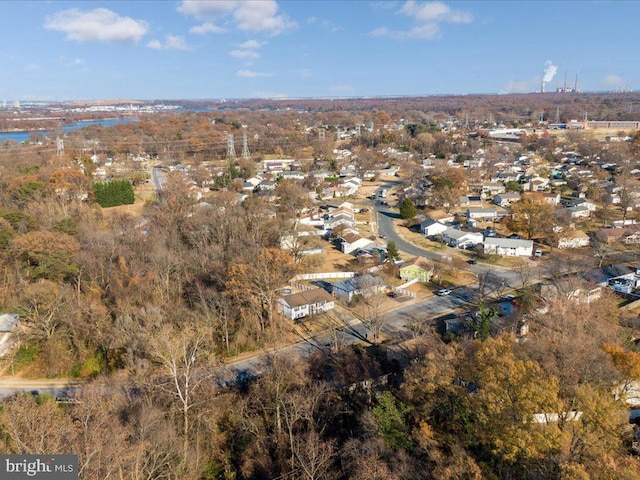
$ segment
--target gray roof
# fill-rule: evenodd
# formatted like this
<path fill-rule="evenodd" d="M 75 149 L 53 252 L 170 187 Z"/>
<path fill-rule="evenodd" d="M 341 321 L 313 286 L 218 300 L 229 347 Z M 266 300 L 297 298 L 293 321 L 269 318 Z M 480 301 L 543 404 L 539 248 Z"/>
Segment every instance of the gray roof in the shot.
<path fill-rule="evenodd" d="M 443 235 L 454 239 L 459 240 L 466 236 L 466 235 L 470 235 L 478 237 L 478 236 L 482 237 L 482 234 L 474 232 L 471 232 L 459 230 L 451 228 L 447 228 L 442 234 Z"/>
<path fill-rule="evenodd" d="M 355 292 L 363 288 L 378 286 L 383 286 L 386 284 L 381 278 L 366 274 L 368 275 L 357 276 L 334 284 L 333 288 L 335 293 L 335 289 L 342 290 L 348 292 Z"/>
<path fill-rule="evenodd" d="M 494 245 L 498 247 L 507 248 L 533 248 L 533 240 L 515 239 L 503 238 L 491 237 L 487 237 L 484 241 L 484 245 Z"/>

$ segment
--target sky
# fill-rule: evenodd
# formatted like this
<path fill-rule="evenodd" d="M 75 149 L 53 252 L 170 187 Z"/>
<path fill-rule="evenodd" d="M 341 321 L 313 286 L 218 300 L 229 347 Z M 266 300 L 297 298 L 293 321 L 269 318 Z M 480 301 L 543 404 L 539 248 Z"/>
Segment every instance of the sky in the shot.
<path fill-rule="evenodd" d="M 563 85 L 566 72 L 568 86 L 573 86 L 577 71 L 582 92 L 640 88 L 639 39 L 640 1 L 529 1 L 342 1 L 338 0 L 108 1 L 86 1 L 0 1 L 0 100 L 45 101 L 116 99 L 195 99 L 341 97 L 496 93 L 526 93 L 540 90 L 542 81 L 547 76 L 546 92 Z"/>

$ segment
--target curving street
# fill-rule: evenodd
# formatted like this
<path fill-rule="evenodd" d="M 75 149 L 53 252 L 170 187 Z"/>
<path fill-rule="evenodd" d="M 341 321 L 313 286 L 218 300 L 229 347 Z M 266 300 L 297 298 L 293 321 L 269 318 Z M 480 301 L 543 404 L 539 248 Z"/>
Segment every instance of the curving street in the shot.
<path fill-rule="evenodd" d="M 405 240 L 398 235 L 394 228 L 393 220 L 402 217 L 391 208 L 374 202 L 373 208 L 375 209 L 376 219 L 378 226 L 379 234 L 385 236 L 388 241 L 394 241 L 399 250 L 411 255 L 420 256 L 436 261 L 443 261 L 443 255 L 421 248 Z M 468 265 L 468 270 L 477 275 L 485 275 L 490 272 L 497 277 L 500 281 L 504 281 L 506 286 L 510 288 L 517 288 L 523 285 L 518 273 L 510 269 L 502 267 L 477 264 L 475 265 Z M 540 266 L 532 267 L 532 276 L 538 279 Z M 388 188 L 393 184 L 386 184 L 378 189 Z M 451 248 L 452 252 L 456 249 Z"/>

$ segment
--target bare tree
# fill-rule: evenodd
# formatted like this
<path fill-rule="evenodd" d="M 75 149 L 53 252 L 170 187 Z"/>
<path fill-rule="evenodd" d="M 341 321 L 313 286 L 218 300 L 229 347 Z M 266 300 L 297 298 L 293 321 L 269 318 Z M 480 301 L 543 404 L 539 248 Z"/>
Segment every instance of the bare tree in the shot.
<path fill-rule="evenodd" d="M 151 338 L 151 350 L 153 358 L 158 364 L 160 376 L 157 380 L 156 385 L 158 389 L 176 400 L 180 408 L 182 419 L 183 453 L 185 459 L 187 456 L 191 423 L 191 410 L 197 405 L 203 402 L 199 395 L 209 384 L 213 373 L 209 367 L 213 361 L 208 355 L 205 341 L 208 336 L 204 330 L 191 325 L 186 325 L 179 329 L 168 326 L 163 326 L 160 332 L 155 336 Z"/>

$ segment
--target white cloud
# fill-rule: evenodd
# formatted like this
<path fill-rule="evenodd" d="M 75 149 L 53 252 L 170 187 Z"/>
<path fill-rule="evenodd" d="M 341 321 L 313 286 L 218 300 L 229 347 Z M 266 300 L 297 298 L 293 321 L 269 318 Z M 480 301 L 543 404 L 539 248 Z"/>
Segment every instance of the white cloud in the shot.
<path fill-rule="evenodd" d="M 261 42 L 254 40 L 249 40 L 237 46 L 241 49 L 256 49 L 260 48 L 263 44 Z"/>
<path fill-rule="evenodd" d="M 275 35 L 294 28 L 298 25 L 284 15 L 277 15 L 278 5 L 274 0 L 248 0 L 241 3 L 239 8 L 234 12 L 234 16 L 240 29 L 255 32 L 267 31 Z"/>
<path fill-rule="evenodd" d="M 468 12 L 453 10 L 447 5 L 439 1 L 421 2 L 417 2 L 414 0 L 408 0 L 397 12 L 413 19 L 414 23 L 413 27 L 407 30 L 401 31 L 395 31 L 382 27 L 373 30 L 370 34 L 375 37 L 380 37 L 385 36 L 400 39 L 412 38 L 419 39 L 431 39 L 440 33 L 440 25 L 444 23 L 463 24 L 473 23 L 473 16 Z"/>
<path fill-rule="evenodd" d="M 221 16 L 230 13 L 237 7 L 238 1 L 198 0 L 184 0 L 178 8 L 178 11 L 186 15 L 193 16 L 197 18 Z"/>
<path fill-rule="evenodd" d="M 228 30 L 209 22 L 206 22 L 201 25 L 195 26 L 190 28 L 189 32 L 193 34 L 201 34 L 214 33 L 219 34 L 224 33 Z"/>
<path fill-rule="evenodd" d="M 307 69 L 302 69 L 300 72 L 300 77 L 304 79 L 311 78 L 313 77 L 313 74 L 311 70 Z"/>
<path fill-rule="evenodd" d="M 184 37 L 170 34 L 167 34 L 165 37 L 164 43 L 156 39 L 154 39 L 147 43 L 147 47 L 152 49 L 159 50 L 171 50 L 188 51 L 192 49 L 187 43 Z"/>
<path fill-rule="evenodd" d="M 249 59 L 253 59 L 260 58 L 260 54 L 256 50 L 260 48 L 264 44 L 260 42 L 255 40 L 250 40 L 245 42 L 238 45 L 238 48 L 233 50 L 229 52 L 229 55 L 238 58 Z"/>
<path fill-rule="evenodd" d="M 122 17 L 110 10 L 103 8 L 98 8 L 93 10 L 84 12 L 77 9 L 72 9 L 61 11 L 53 15 L 46 17 L 44 26 L 46 29 L 64 32 L 67 39 L 79 42 L 93 42 L 91 41 L 126 43 L 136 43 L 148 32 L 148 24 L 141 20 L 135 20 L 129 17 Z"/>
<path fill-rule="evenodd" d="M 30 63 L 32 64 L 29 64 L 25 67 L 27 71 L 37 71 L 41 69 L 42 68 L 41 65 L 34 63 Z"/>
<path fill-rule="evenodd" d="M 256 32 L 267 32 L 276 35 L 297 27 L 297 23 L 284 14 L 278 14 L 278 6 L 275 0 L 211 1 L 200 1 L 184 0 L 177 10 L 186 15 L 194 17 L 199 20 L 208 22 L 201 26 L 192 28 L 192 33 L 206 33 L 210 31 L 220 33 L 211 21 L 218 20 L 231 16 L 237 27 L 241 30 Z"/>
<path fill-rule="evenodd" d="M 236 74 L 236 76 L 241 77 L 248 78 L 263 77 L 267 77 L 272 76 L 272 75 L 265 73 L 252 71 L 250 70 L 239 70 Z"/>
<path fill-rule="evenodd" d="M 260 58 L 260 54 L 254 51 L 250 50 L 233 50 L 229 52 L 229 55 L 238 58 Z"/>
<path fill-rule="evenodd" d="M 619 88 L 623 87 L 627 83 L 625 79 L 618 75 L 614 74 L 607 74 L 602 80 L 602 84 L 608 87 L 615 88 Z"/>

